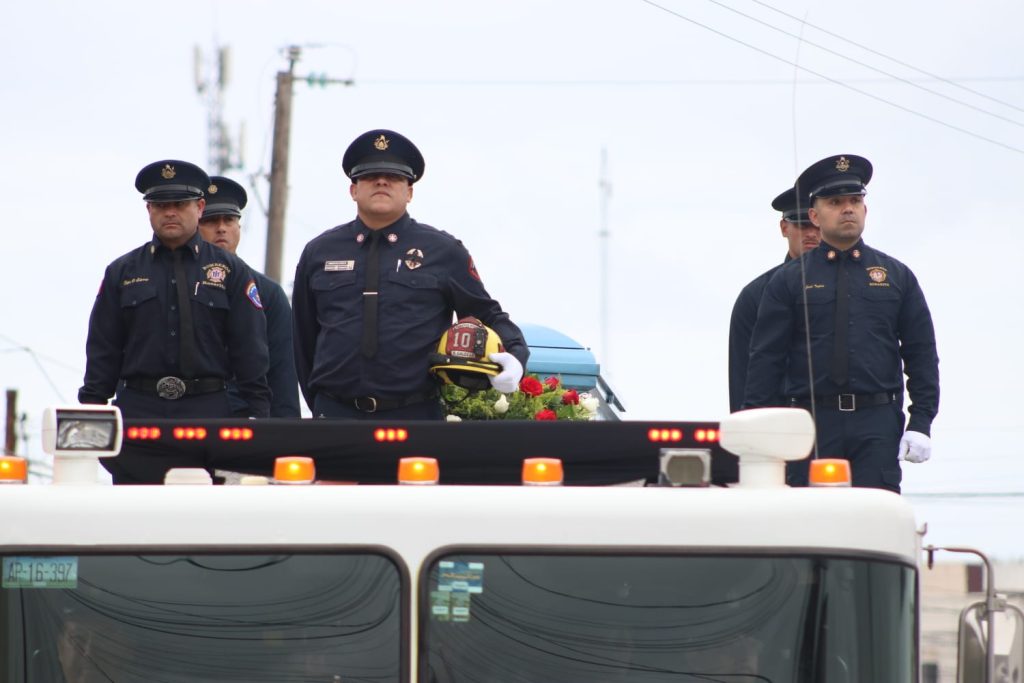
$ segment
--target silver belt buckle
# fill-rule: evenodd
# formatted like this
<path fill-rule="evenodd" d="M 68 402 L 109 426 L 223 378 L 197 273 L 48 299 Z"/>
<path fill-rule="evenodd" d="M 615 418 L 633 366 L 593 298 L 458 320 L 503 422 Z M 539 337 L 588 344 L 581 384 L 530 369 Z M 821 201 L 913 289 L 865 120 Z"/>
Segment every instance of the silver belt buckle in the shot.
<path fill-rule="evenodd" d="M 856 395 L 851 393 L 852 394 L 838 394 L 838 409 L 842 412 L 852 412 L 856 410 Z M 844 401 L 844 399 L 848 399 L 848 401 Z"/>
<path fill-rule="evenodd" d="M 377 401 L 375 397 L 364 397 L 370 401 L 370 406 L 367 408 L 363 408 L 359 405 L 363 399 L 359 398 L 354 401 L 356 409 L 368 413 L 372 413 L 376 412 L 377 408 Z"/>
<path fill-rule="evenodd" d="M 156 389 L 158 396 L 164 399 L 171 400 L 176 400 L 182 397 L 186 392 L 186 386 L 184 381 L 178 377 L 166 376 L 157 381 Z"/>

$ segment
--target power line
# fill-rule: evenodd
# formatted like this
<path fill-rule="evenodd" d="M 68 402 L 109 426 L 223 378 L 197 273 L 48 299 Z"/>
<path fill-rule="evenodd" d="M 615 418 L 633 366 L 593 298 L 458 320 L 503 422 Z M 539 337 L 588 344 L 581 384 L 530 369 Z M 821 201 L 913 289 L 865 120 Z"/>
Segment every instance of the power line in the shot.
<path fill-rule="evenodd" d="M 798 21 L 826 34 L 846 41 L 854 46 L 893 62 L 898 65 L 911 69 L 930 78 L 962 89 L 972 94 L 1016 110 L 1024 112 L 1024 108 L 961 85 L 957 81 L 958 79 L 947 79 L 885 54 L 852 40 L 847 36 L 840 35 L 818 26 L 806 22 L 795 16 L 791 15 L 760 0 L 750 0 L 753 2 L 789 18 Z M 1011 80 L 1020 80 L 1016 78 Z"/>
<path fill-rule="evenodd" d="M 361 79 L 360 85 L 392 86 L 515 87 L 652 87 L 791 85 L 794 81 L 790 79 L 706 79 L 702 78 L 682 79 L 407 79 L 384 79 Z M 883 84 L 898 80 L 914 83 L 937 82 L 952 83 L 953 80 L 940 78 L 904 79 L 898 77 L 846 79 L 846 83 L 867 84 Z M 953 79 L 958 82 L 992 82 L 1009 83 L 1024 82 L 1024 76 L 968 76 Z M 795 81 L 800 85 L 825 85 L 829 79 L 809 79 Z"/>
<path fill-rule="evenodd" d="M 33 361 L 56 395 L 63 404 L 68 402 L 63 396 L 55 383 L 39 360 L 41 356 L 28 346 L 21 344 L 7 336 L 0 333 L 0 338 L 18 348 L 11 350 L 19 350 L 28 354 Z M 54 359 L 46 359 L 56 365 L 60 365 L 68 369 L 74 369 Z"/>
<path fill-rule="evenodd" d="M 969 130 L 946 122 L 908 107 L 890 101 L 866 91 L 852 86 L 847 83 L 799 65 L 791 61 L 736 38 L 656 3 L 651 0 L 640 0 L 643 2 L 674 16 L 736 43 L 776 60 L 828 81 L 869 98 L 950 129 L 1017 153 L 1024 155 L 1023 149 L 992 139 Z"/>
<path fill-rule="evenodd" d="M 933 95 L 981 113 L 1014 125 L 1024 127 L 1024 123 L 1012 119 L 931 89 L 848 56 L 827 47 L 802 38 L 802 35 L 797 35 L 731 7 L 717 0 L 705 0 L 711 3 L 761 25 L 790 37 L 794 38 L 837 57 L 916 88 Z M 887 59 L 885 55 L 879 55 Z"/>

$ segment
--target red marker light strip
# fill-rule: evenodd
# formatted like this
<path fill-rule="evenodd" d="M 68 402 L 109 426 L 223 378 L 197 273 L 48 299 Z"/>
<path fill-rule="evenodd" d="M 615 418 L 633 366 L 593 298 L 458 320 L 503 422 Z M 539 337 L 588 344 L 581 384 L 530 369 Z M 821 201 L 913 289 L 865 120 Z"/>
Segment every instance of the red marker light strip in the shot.
<path fill-rule="evenodd" d="M 374 439 L 378 442 L 405 442 L 408 438 L 408 433 L 406 429 L 402 428 L 379 428 L 374 431 Z"/>
<path fill-rule="evenodd" d="M 202 440 L 206 438 L 207 434 L 207 430 L 202 427 L 176 427 L 173 431 L 174 438 L 180 440 Z"/>
<path fill-rule="evenodd" d="M 699 442 L 713 442 L 718 440 L 718 430 L 714 429 L 699 429 L 694 432 L 694 439 Z"/>
<path fill-rule="evenodd" d="M 126 429 L 125 434 L 126 437 L 131 440 L 155 440 L 161 438 L 161 431 L 159 427 L 141 427 L 131 426 Z"/>
<path fill-rule="evenodd" d="M 674 428 L 672 429 L 661 429 L 653 428 L 648 431 L 648 437 L 651 442 L 680 442 L 683 438 L 683 434 L 682 430 Z"/>
<path fill-rule="evenodd" d="M 247 441 L 253 439 L 253 431 L 250 427 L 238 428 L 225 428 L 227 427 L 219 429 L 219 436 L 221 440 L 236 440 Z"/>

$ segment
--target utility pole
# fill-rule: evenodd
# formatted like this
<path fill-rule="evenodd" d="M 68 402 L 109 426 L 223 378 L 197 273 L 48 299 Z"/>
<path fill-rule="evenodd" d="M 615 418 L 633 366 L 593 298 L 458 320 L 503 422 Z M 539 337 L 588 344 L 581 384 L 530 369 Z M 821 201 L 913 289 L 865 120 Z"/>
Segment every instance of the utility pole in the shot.
<path fill-rule="evenodd" d="M 607 149 L 602 147 L 599 185 L 600 197 L 600 227 L 598 235 L 600 240 L 600 331 L 602 359 L 607 368 L 610 358 L 610 352 L 608 334 L 609 319 L 608 308 L 608 243 L 610 235 L 608 224 L 608 207 L 611 194 L 611 184 L 608 178 L 607 165 Z"/>
<path fill-rule="evenodd" d="M 289 46 L 288 51 L 289 69 L 277 73 L 276 81 L 275 110 L 269 196 L 267 236 L 264 273 L 272 280 L 280 282 L 285 211 L 287 200 L 287 183 L 294 68 L 301 55 L 301 49 L 297 46 Z"/>
<path fill-rule="evenodd" d="M 6 411 L 5 428 L 4 455 L 15 455 L 16 443 L 16 431 L 15 427 L 16 419 L 16 412 L 17 390 L 11 389 L 6 389 Z"/>
<path fill-rule="evenodd" d="M 196 92 L 205 100 L 207 107 L 208 145 L 208 164 L 211 174 L 223 174 L 229 170 L 243 167 L 244 124 L 240 124 L 237 147 L 232 141 L 226 124 L 223 119 L 223 92 L 227 88 L 230 78 L 230 49 L 226 47 L 215 47 L 215 58 L 211 64 L 210 75 L 205 73 L 203 56 L 200 48 L 197 44 L 194 49 L 194 73 Z"/>
<path fill-rule="evenodd" d="M 334 79 L 322 74 L 311 74 L 305 77 L 294 75 L 295 65 L 301 56 L 301 47 L 292 45 L 287 48 L 288 70 L 278 72 L 276 80 L 275 111 L 271 166 L 266 249 L 264 274 L 276 282 L 281 282 L 281 267 L 288 186 L 288 165 L 293 87 L 296 78 L 305 79 L 310 86 L 332 84 L 353 85 L 353 79 Z"/>

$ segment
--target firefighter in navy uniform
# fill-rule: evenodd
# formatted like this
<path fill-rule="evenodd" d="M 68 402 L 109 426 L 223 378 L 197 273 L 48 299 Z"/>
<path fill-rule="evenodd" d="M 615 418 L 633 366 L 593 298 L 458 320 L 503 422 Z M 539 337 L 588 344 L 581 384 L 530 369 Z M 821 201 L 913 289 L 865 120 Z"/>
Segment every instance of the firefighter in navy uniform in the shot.
<path fill-rule="evenodd" d="M 842 457 L 850 461 L 854 485 L 888 489 L 899 493 L 902 476 L 899 460 L 918 463 L 930 459 L 930 428 L 939 404 L 938 359 L 931 316 L 917 279 L 906 265 L 864 243 L 861 238 L 866 214 L 864 198 L 873 167 L 864 157 L 838 154 L 811 165 L 797 180 L 796 191 L 810 203 L 809 218 L 821 228 L 822 244 L 805 258 L 806 284 L 802 281 L 799 260 L 786 264 L 771 278 L 762 297 L 752 341 L 744 407 L 776 406 L 780 383 L 784 385 L 785 404 L 810 409 L 813 392 L 819 454 L 825 457 Z M 790 484 L 807 484 L 806 460 L 800 470 L 790 470 Z M 904 373 L 911 406 L 909 423 L 906 427 L 902 406 Z M 808 380 L 808 352 L 813 366 L 813 382 Z M 805 305 L 809 328 L 810 350 L 804 320 Z"/>
<path fill-rule="evenodd" d="M 794 188 L 789 188 L 774 199 L 771 204 L 772 208 L 783 213 L 779 225 L 783 237 L 787 239 L 788 249 L 784 261 L 757 277 L 743 288 L 737 298 L 732 311 L 729 334 L 729 389 L 730 413 L 742 409 L 747 373 L 750 341 L 757 315 L 758 306 L 765 287 L 772 276 L 786 262 L 816 248 L 820 241 L 820 229 L 811 222 L 807 214 L 807 201 L 799 205 Z"/>
<path fill-rule="evenodd" d="M 183 161 L 163 160 L 144 167 L 136 177 L 136 188 L 143 194 L 154 235 L 151 241 L 113 261 L 106 270 L 90 316 L 84 384 L 77 395 L 81 403 L 105 404 L 112 395 L 125 418 L 214 418 L 268 415 L 266 324 L 256 285 L 247 266 L 235 256 L 202 240 L 197 228 L 210 178 L 201 168 Z M 114 475 L 115 483 L 162 480 L 163 471 L 129 468 L 125 455 L 102 462 Z M 226 394 L 226 380 L 236 378 L 239 394 L 245 402 L 244 410 L 232 411 Z"/>
<path fill-rule="evenodd" d="M 516 391 L 529 354 L 521 331 L 485 289 L 470 256 L 461 242 L 447 233 L 411 219 L 405 208 L 413 195 L 413 184 L 423 176 L 424 159 L 410 140 L 390 130 L 373 130 L 356 137 L 343 156 L 343 169 L 351 181 L 350 194 L 357 206 L 357 219 L 322 233 L 306 246 L 297 265 L 293 295 L 296 366 L 301 391 L 314 416 L 355 419 L 444 419 L 436 383 L 428 372 L 432 352 L 453 321 L 452 315 L 476 317 L 500 336 L 505 350 L 489 357 L 503 369 L 489 381 L 499 392 Z"/>
<path fill-rule="evenodd" d="M 270 417 L 300 417 L 297 380 L 294 363 L 291 308 L 286 294 L 280 285 L 255 269 L 250 269 L 257 285 L 266 318 L 269 367 L 267 379 L 271 392 Z M 235 255 L 241 235 L 240 219 L 247 202 L 247 193 L 241 185 L 226 177 L 212 176 L 206 199 L 206 205 L 199 222 L 199 230 L 203 239 Z M 228 395 L 233 409 L 240 410 L 246 405 L 233 382 L 229 382 Z"/>

